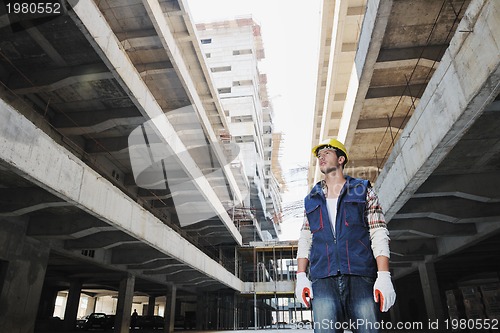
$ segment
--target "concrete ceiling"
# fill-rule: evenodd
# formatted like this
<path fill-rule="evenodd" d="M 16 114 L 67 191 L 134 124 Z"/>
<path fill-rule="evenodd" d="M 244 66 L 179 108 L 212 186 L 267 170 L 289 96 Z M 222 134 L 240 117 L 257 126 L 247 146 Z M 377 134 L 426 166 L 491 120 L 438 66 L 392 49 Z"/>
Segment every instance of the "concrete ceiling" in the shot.
<path fill-rule="evenodd" d="M 210 145 L 228 128 L 199 48 L 195 31 L 182 1 L 173 0 L 153 1 L 90 1 L 70 2 L 67 14 L 41 21 L 2 22 L 0 44 L 0 78 L 3 97 L 48 135 L 138 204 L 146 209 L 167 226 L 200 249 L 207 256 L 234 269 L 234 250 L 225 258 L 224 247 L 233 248 L 243 241 L 228 213 L 241 192 L 237 184 L 245 184 L 230 170 L 231 149 L 222 144 Z M 44 184 L 37 182 L 11 165 L 2 162 L 0 166 L 0 216 L 23 222 L 29 236 L 51 244 L 52 249 L 47 274 L 49 281 L 66 286 L 75 274 L 84 281 L 84 288 L 118 288 L 118 277 L 132 271 L 137 276 L 136 289 L 145 292 L 164 291 L 166 284 L 175 284 L 186 290 L 228 288 L 224 283 L 193 266 L 194 257 L 184 261 L 149 245 L 148 241 L 91 214 Z M 139 186 L 129 148 L 131 134 L 150 120 L 164 114 L 168 115 L 163 129 L 150 126 L 161 133 L 147 139 L 158 140 L 168 150 L 167 181 L 163 178 L 161 187 Z M 192 199 L 182 214 L 192 222 L 183 224 L 179 210 L 184 206 L 173 202 L 187 195 Z M 193 206 L 208 210 L 209 217 L 200 222 L 194 219 Z M 172 186 L 190 181 L 190 185 L 172 190 Z"/>
<path fill-rule="evenodd" d="M 370 83 L 362 83 L 358 95 L 364 94 L 364 99 L 354 107 L 354 111 L 345 142 L 349 146 L 350 168 L 373 181 L 379 176 L 377 170 L 382 169 L 402 131 L 418 105 L 419 101 L 457 29 L 458 24 L 462 18 L 470 1 L 436 1 L 420 0 L 418 1 L 381 1 L 378 10 L 377 22 L 365 65 L 371 69 L 363 71 L 363 80 Z"/>
<path fill-rule="evenodd" d="M 495 243 L 500 232 L 500 216 L 498 188 L 500 184 L 500 108 L 499 67 L 500 13 L 498 1 L 480 0 L 396 0 L 368 1 L 362 12 L 358 12 L 359 1 L 324 1 L 316 110 L 312 146 L 327 137 L 337 136 L 345 142 L 349 155 L 346 173 L 353 176 L 370 179 L 377 189 L 385 211 L 391 236 L 391 265 L 396 279 L 418 271 L 421 264 L 432 262 L 442 281 L 454 281 L 482 272 L 498 272 L 499 254 Z M 345 64 L 349 51 L 344 45 L 348 39 L 344 32 L 355 13 L 365 16 L 356 43 L 355 57 Z M 321 176 L 312 157 L 309 183 Z M 350 75 L 342 75 L 338 67 L 351 69 Z M 336 14 L 347 18 L 335 21 Z M 490 258 L 489 263 L 474 258 Z M 459 257 L 465 260 L 458 266 Z"/>
<path fill-rule="evenodd" d="M 498 268 L 494 262 L 498 262 L 498 247 L 493 240 L 498 239 L 500 214 L 500 197 L 497 190 L 500 185 L 500 135 L 498 131 L 500 124 L 500 104 L 498 100 L 491 103 L 423 183 L 390 220 L 391 244 L 392 250 L 395 254 L 393 266 L 404 271 L 413 269 L 419 260 L 411 256 L 418 253 L 421 261 L 433 258 L 438 262 L 437 267 L 442 264 L 451 269 L 452 265 L 448 264 L 448 257 L 456 262 L 455 256 L 472 259 L 468 264 L 479 266 L 478 270 L 469 270 L 469 274 L 494 270 Z M 477 262 L 466 253 L 472 252 L 482 259 Z M 496 260 L 483 260 L 496 255 Z M 453 267 L 461 271 L 461 264 Z M 447 276 L 453 279 L 453 272 Z M 404 260 L 405 255 L 412 260 Z"/>
<path fill-rule="evenodd" d="M 367 47 L 363 65 L 356 63 L 360 80 L 349 126 L 344 131 L 350 159 L 347 173 L 372 180 L 379 192 L 386 214 L 391 235 L 391 265 L 397 278 L 416 271 L 423 262 L 433 262 L 442 281 L 464 279 L 468 273 L 456 263 L 458 258 L 470 259 L 463 265 L 473 268 L 467 275 L 483 272 L 494 272 L 499 265 L 473 262 L 473 256 L 488 258 L 499 257 L 495 241 L 498 237 L 500 216 L 498 188 L 500 184 L 500 139 L 499 66 L 500 58 L 497 44 L 488 38 L 499 38 L 498 2 L 492 1 L 442 1 L 407 1 L 379 1 L 375 16 L 366 18 L 360 41 Z M 369 31 L 370 22 L 372 27 L 370 36 L 362 34 Z M 364 51 L 359 47 L 357 57 Z M 447 114 L 451 110 L 458 115 Z M 484 70 L 476 71 L 475 66 Z"/>
<path fill-rule="evenodd" d="M 377 167 L 382 172 L 376 182 L 382 197 L 390 192 L 397 195 L 384 202 L 391 235 L 392 266 L 397 277 L 416 271 L 423 262 L 433 262 L 441 283 L 448 283 L 483 273 L 494 273 L 497 269 L 498 253 L 495 241 L 500 231 L 499 197 L 495 190 L 500 184 L 500 136 L 499 71 L 500 58 L 497 44 L 488 42 L 488 36 L 498 39 L 498 4 L 494 1 L 452 1 L 448 2 L 410 1 L 393 1 L 370 84 L 357 129 L 351 137 L 353 147 L 365 153 L 358 163 Z M 364 135 L 359 125 L 381 123 L 382 117 L 370 117 L 366 111 L 367 104 L 374 110 L 381 110 L 376 104 L 387 105 L 386 128 L 367 125 L 369 135 Z M 369 154 L 367 141 L 379 142 L 375 154 Z M 497 257 L 488 264 L 480 259 L 481 263 L 474 262 L 473 256 L 480 258 Z M 461 265 L 457 265 L 458 256 L 468 261 Z M 397 183 L 398 178 L 405 183 L 404 190 Z M 400 169 L 402 159 L 407 167 Z M 467 273 L 463 265 L 471 267 Z M 475 70 L 476 66 L 485 70 Z"/>

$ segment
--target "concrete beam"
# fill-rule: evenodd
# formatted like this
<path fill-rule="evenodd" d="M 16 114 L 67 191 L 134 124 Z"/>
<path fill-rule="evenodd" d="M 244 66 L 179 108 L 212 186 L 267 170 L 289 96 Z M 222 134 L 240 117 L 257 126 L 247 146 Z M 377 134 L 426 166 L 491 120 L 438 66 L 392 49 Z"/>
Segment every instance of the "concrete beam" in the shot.
<path fill-rule="evenodd" d="M 346 15 L 349 16 L 359 16 L 364 15 L 366 7 L 364 6 L 357 6 L 355 7 L 348 7 L 347 10 Z"/>
<path fill-rule="evenodd" d="M 181 269 L 181 268 L 185 268 L 188 267 L 184 264 L 178 263 L 169 263 L 153 268 L 149 269 L 147 268 L 143 268 L 144 270 L 143 274 L 149 275 L 160 274 L 160 275 L 164 274 L 168 275 Z M 192 268 L 188 270 L 192 271 Z M 132 266 L 127 266 L 130 267 Z"/>
<path fill-rule="evenodd" d="M 89 82 L 101 80 L 110 80 L 114 78 L 106 67 L 101 63 L 74 67 L 50 70 L 51 71 L 43 70 L 30 75 L 30 82 L 28 82 L 21 76 L 15 76 L 9 83 L 9 88 L 16 94 L 21 95 L 34 93 L 49 92 L 66 87 L 70 85 L 85 82 Z"/>
<path fill-rule="evenodd" d="M 213 126 L 209 119 L 209 115 L 206 110 L 197 91 L 195 83 L 190 73 L 189 67 L 184 59 L 182 50 L 178 47 L 180 43 L 174 38 L 174 32 L 170 20 L 173 18 L 164 14 L 163 9 L 158 0 L 143 0 L 143 3 L 170 59 L 172 61 L 181 81 L 186 88 L 186 93 L 188 94 L 201 120 L 201 124 L 204 130 L 208 135 L 210 142 L 219 143 L 218 134 L 214 132 Z M 239 188 L 229 165 L 226 163 L 226 159 L 223 151 L 218 145 L 214 145 L 214 150 L 216 155 L 221 162 L 225 176 L 226 176 L 230 187 L 238 202 L 243 201 Z M 189 30 L 194 28 L 189 21 L 189 16 L 184 16 L 185 24 L 189 34 L 195 35 L 194 31 Z M 224 129 L 229 127 L 226 123 L 226 118 L 222 113 L 222 105 L 217 108 Z M 183 0 L 179 0 L 180 10 L 186 7 Z M 205 70 L 205 74 L 207 75 L 205 66 L 201 65 L 201 71 Z M 212 94 L 215 95 L 213 87 L 209 86 L 212 90 Z M 224 220 L 225 224 L 229 222 Z M 190 43 L 189 48 L 193 45 Z"/>
<path fill-rule="evenodd" d="M 224 268 L 153 215 L 83 162 L 57 143 L 4 101 L 0 99 L 0 164 L 51 193 L 56 193 L 61 200 L 70 203 L 97 218 L 141 241 L 157 251 L 158 257 L 172 257 L 202 272 L 235 290 L 241 290 L 242 282 Z"/>
<path fill-rule="evenodd" d="M 21 24 L 27 29 L 25 30 L 33 39 L 43 50 L 57 66 L 63 67 L 68 65 L 67 64 L 63 57 L 60 54 L 54 47 L 45 37 L 35 26 L 31 26 L 31 21 L 25 21 Z"/>
<path fill-rule="evenodd" d="M 218 229 L 222 227 L 223 226 L 217 225 L 206 225 L 199 227 L 197 223 L 195 226 L 193 226 L 187 227 L 182 230 L 185 230 L 187 232 L 194 232 L 199 233 L 203 232 L 203 233 L 208 230 L 214 229 Z M 214 231 L 215 233 L 215 230 Z"/>
<path fill-rule="evenodd" d="M 404 70 L 408 72 L 408 77 L 412 76 L 411 75 L 412 71 L 416 70 L 431 69 L 435 68 L 439 63 L 438 61 L 425 59 L 415 58 L 417 59 L 408 59 L 394 60 L 382 62 L 377 62 L 374 66 L 374 70 L 382 70 L 389 69 L 401 71 Z M 426 72 L 425 75 L 429 75 Z"/>
<path fill-rule="evenodd" d="M 399 96 L 406 96 L 416 98 L 421 98 L 422 95 L 427 85 L 425 84 L 412 84 L 408 85 L 395 86 L 381 87 L 375 87 L 369 88 L 366 94 L 366 99 Z"/>
<path fill-rule="evenodd" d="M 62 132 L 67 133 L 71 133 L 71 135 L 78 135 L 101 132 L 116 126 L 127 125 L 133 126 L 142 124 L 144 122 L 144 118 L 136 108 L 118 108 L 114 109 L 87 110 L 79 112 L 61 113 L 56 114 L 51 120 L 52 125 Z"/>
<path fill-rule="evenodd" d="M 419 213 L 432 213 L 445 216 L 450 216 L 457 220 L 460 220 L 477 217 L 487 217 L 500 216 L 500 205 L 496 202 L 483 202 L 470 200 L 458 197 L 435 197 L 431 200 L 425 197 L 423 198 L 411 198 L 398 212 L 397 216 L 402 216 L 406 214 Z"/>
<path fill-rule="evenodd" d="M 116 228 L 107 224 L 100 220 L 90 215 L 85 215 L 81 214 L 75 215 L 68 214 L 63 216 L 50 214 L 45 215 L 37 215 L 30 218 L 29 221 L 26 235 L 38 238 L 47 238 L 64 239 L 85 237 L 99 232 L 116 230 Z"/>
<path fill-rule="evenodd" d="M 149 28 L 151 29 L 146 29 L 128 30 L 124 32 L 117 32 L 116 35 L 117 39 L 121 42 L 127 39 L 132 38 L 132 39 L 137 38 L 146 37 L 157 36 L 157 31 L 153 28 Z"/>
<path fill-rule="evenodd" d="M 137 71 L 142 74 L 143 72 L 154 71 L 164 69 L 173 69 L 173 65 L 169 60 L 165 60 L 165 61 L 154 62 L 141 64 L 136 64 Z"/>
<path fill-rule="evenodd" d="M 415 198 L 428 198 L 442 196 L 453 196 L 481 202 L 500 202 L 500 194 L 498 190 L 500 183 L 500 172 L 485 172 L 487 173 L 476 174 L 472 173 L 456 175 L 431 175 L 428 179 L 418 190 L 412 197 Z"/>
<path fill-rule="evenodd" d="M 430 81 L 412 117 L 405 128 L 400 139 L 396 144 L 376 183 L 382 206 L 386 208 L 386 217 L 389 222 L 393 217 L 424 182 L 447 155 L 449 151 L 460 139 L 468 129 L 500 92 L 500 52 L 500 43 L 498 34 L 500 23 L 496 14 L 500 11 L 500 2 L 492 0 L 472 0 L 439 66 Z"/>
<path fill-rule="evenodd" d="M 398 240 L 392 240 L 390 246 L 391 253 L 394 253 L 400 255 L 431 255 L 437 253 L 437 247 L 435 239 L 423 239 L 421 240 L 406 240 L 402 241 Z"/>
<path fill-rule="evenodd" d="M 169 258 L 162 258 L 152 261 L 150 261 L 146 263 L 133 264 L 127 265 L 127 268 L 130 269 L 137 270 L 141 269 L 148 270 L 160 269 L 165 267 L 169 267 L 170 265 L 174 265 L 179 266 L 184 264 L 181 264 L 177 261 L 173 259 Z"/>
<path fill-rule="evenodd" d="M 87 38 L 97 51 L 108 64 L 117 80 L 123 85 L 124 89 L 131 92 L 130 96 L 141 112 L 148 119 L 154 120 L 154 125 L 164 140 L 164 144 L 168 144 L 178 157 L 182 153 L 184 158 L 180 161 L 183 169 L 187 171 L 199 191 L 213 208 L 215 214 L 219 217 L 238 244 L 242 244 L 242 238 L 219 199 L 195 162 L 188 154 L 183 154 L 187 149 L 173 126 L 165 116 L 163 111 L 122 48 L 116 37 L 95 3 L 82 1 L 72 1 L 74 12 L 78 17 L 74 18 L 76 25 L 83 24 L 82 31 L 88 31 Z M 180 51 L 176 45 L 160 6 L 157 1 L 146 1 L 145 6 L 171 60 L 176 66 L 180 66 L 181 78 L 191 84 L 187 90 L 191 93 L 194 100 L 194 105 L 204 120 L 203 108 L 190 77 L 189 72 L 180 55 Z M 241 195 L 228 165 L 222 163 L 225 171 L 234 193 Z M 210 135 L 211 142 L 218 142 L 217 138 L 210 125 L 204 122 L 207 131 Z M 219 147 L 217 154 L 221 159 L 224 155 Z"/>
<path fill-rule="evenodd" d="M 128 138 L 126 135 L 121 137 L 94 138 L 86 140 L 85 151 L 89 154 L 98 154 L 117 153 L 121 152 L 125 153 L 129 150 Z"/>
<path fill-rule="evenodd" d="M 377 61 L 378 63 L 390 61 L 394 61 L 410 59 L 425 59 L 435 61 L 439 61 L 442 57 L 444 53 L 448 46 L 448 44 L 443 44 L 441 45 L 427 45 L 423 46 L 409 47 L 394 49 L 381 49 L 378 55 Z"/>
<path fill-rule="evenodd" d="M 172 259 L 167 255 L 163 254 L 156 249 L 152 248 L 145 248 L 141 247 L 139 252 L 137 248 L 133 249 L 112 249 L 111 260 L 111 264 L 115 264 L 118 265 L 123 264 L 130 265 L 134 264 L 138 265 L 142 265 L 159 261 Z"/>
<path fill-rule="evenodd" d="M 330 43 L 330 52 L 326 53 L 329 57 L 327 70 L 325 74 L 326 78 L 325 96 L 334 96 L 335 94 L 337 79 L 342 64 L 338 61 L 334 61 L 334 57 L 338 56 L 342 50 L 345 25 L 343 20 L 346 18 L 348 10 L 348 1 L 334 1 L 332 24 L 331 30 L 326 33 L 331 36 Z M 322 119 L 329 119 L 329 114 L 334 108 L 334 100 L 328 98 L 324 98 L 322 108 Z M 327 122 L 322 122 L 319 134 L 321 138 L 327 137 Z"/>
<path fill-rule="evenodd" d="M 148 275 L 166 275 L 168 280 L 172 279 L 172 275 L 180 274 L 184 272 L 190 272 L 188 273 L 193 274 L 195 273 L 193 269 L 185 265 L 169 265 L 168 267 L 152 270 L 144 270 L 143 274 Z"/>
<path fill-rule="evenodd" d="M 123 244 L 140 244 L 141 241 L 121 231 L 105 231 L 107 232 L 102 232 L 72 240 L 66 240 L 63 247 L 69 250 L 78 249 L 110 249 L 119 246 Z"/>
<path fill-rule="evenodd" d="M 393 253 L 390 258 L 390 262 L 393 263 L 412 263 L 418 261 L 423 261 L 425 260 L 425 256 L 423 255 L 405 255 L 403 256 Z"/>
<path fill-rule="evenodd" d="M 386 129 L 384 128 L 390 127 L 394 128 L 394 131 L 397 131 L 398 128 L 403 128 L 409 119 L 409 117 L 393 117 L 392 119 L 384 118 L 360 119 L 356 130 L 370 129 L 377 128 Z"/>
<path fill-rule="evenodd" d="M 488 222 L 477 224 L 477 231 L 475 234 L 464 236 L 449 237 L 437 239 L 437 245 L 438 249 L 437 258 L 451 253 L 455 253 L 466 248 L 483 240 L 500 231 L 500 223 L 497 223 L 500 219 L 496 219 L 496 221 L 492 222 Z"/>
<path fill-rule="evenodd" d="M 339 128 L 338 139 L 344 143 L 348 150 L 352 145 L 357 125 L 370 84 L 373 73 L 373 69 L 379 53 L 385 33 L 391 10 L 393 4 L 392 0 L 376 0 L 367 2 L 367 7 L 361 32 L 358 44 L 358 51 L 356 54 L 354 67 L 351 76 Z"/>
<path fill-rule="evenodd" d="M 143 50 L 149 50 L 147 51 L 163 48 L 157 34 L 145 37 L 128 38 L 122 41 L 121 42 L 125 51 L 134 51 L 132 52 Z"/>
<path fill-rule="evenodd" d="M 155 75 L 165 75 L 172 71 L 174 71 L 172 64 L 168 63 L 160 62 L 162 63 L 152 63 L 151 66 L 147 66 L 147 64 L 144 66 L 139 66 L 142 68 L 138 68 L 138 72 L 140 73 L 141 77 L 143 77 Z"/>
<path fill-rule="evenodd" d="M 71 206 L 71 204 L 56 196 L 38 187 L 24 187 L 20 188 L 0 188 L 0 216 L 19 216 L 51 207 L 60 207 Z"/>
<path fill-rule="evenodd" d="M 474 223 L 456 224 L 442 221 L 427 219 L 419 219 L 399 220 L 393 219 L 388 226 L 390 232 L 399 231 L 408 231 L 425 237 L 450 236 L 471 235 L 476 233 L 476 228 Z"/>
<path fill-rule="evenodd" d="M 271 294 L 277 293 L 278 294 L 292 294 L 295 287 L 295 281 L 272 281 L 270 282 L 259 282 L 255 283 L 251 282 L 246 282 L 244 287 L 244 291 L 241 293 L 248 294 L 252 294 L 256 293 L 260 295 Z"/>
<path fill-rule="evenodd" d="M 486 239 L 492 235 L 500 231 L 500 225 L 498 222 L 500 218 L 499 216 L 495 221 L 478 224 L 476 227 L 477 231 L 475 234 L 467 236 L 459 236 L 441 237 L 436 239 L 437 253 L 427 256 L 425 260 L 427 262 L 434 262 L 438 259 L 450 254 L 457 253 L 473 245 Z M 418 269 L 418 265 L 414 264 L 412 267 L 400 270 L 395 274 L 394 278 L 397 279 L 413 272 Z M 396 255 L 391 255 L 391 261 L 395 256 Z M 391 241 L 391 249 L 392 247 L 392 243 L 395 241 Z"/>
<path fill-rule="evenodd" d="M 432 212 L 428 212 L 406 213 L 399 213 L 393 216 L 393 218 L 398 219 L 422 218 L 426 218 L 448 222 L 457 224 L 468 223 L 487 223 L 496 221 L 500 221 L 500 215 L 492 216 L 476 216 L 460 218 L 450 215 L 443 214 Z"/>

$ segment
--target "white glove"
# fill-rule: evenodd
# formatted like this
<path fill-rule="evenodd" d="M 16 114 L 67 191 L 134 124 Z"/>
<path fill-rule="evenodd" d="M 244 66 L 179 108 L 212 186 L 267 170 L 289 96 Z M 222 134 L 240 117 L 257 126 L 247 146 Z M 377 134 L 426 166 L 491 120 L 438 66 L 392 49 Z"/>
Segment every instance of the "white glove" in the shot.
<path fill-rule="evenodd" d="M 374 285 L 373 292 L 375 302 L 380 302 L 380 311 L 386 312 L 394 305 L 396 298 L 396 294 L 391 280 L 391 276 L 390 272 L 386 271 L 378 271 L 377 274 L 377 278 Z"/>
<path fill-rule="evenodd" d="M 309 301 L 313 298 L 313 293 L 311 283 L 309 279 L 307 277 L 305 272 L 301 272 L 297 273 L 297 278 L 295 292 L 296 297 L 309 309 L 310 303 Z"/>

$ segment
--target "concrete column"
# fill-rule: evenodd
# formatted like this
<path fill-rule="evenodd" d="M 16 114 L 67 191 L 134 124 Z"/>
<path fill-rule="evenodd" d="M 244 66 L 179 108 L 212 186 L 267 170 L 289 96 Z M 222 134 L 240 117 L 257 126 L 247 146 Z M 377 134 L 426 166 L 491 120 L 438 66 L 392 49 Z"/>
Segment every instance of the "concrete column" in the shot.
<path fill-rule="evenodd" d="M 135 276 L 129 275 L 125 277 L 120 281 L 118 300 L 116 312 L 115 327 L 114 332 L 119 333 L 128 333 L 129 331 L 130 321 L 131 315 L 135 281 Z"/>
<path fill-rule="evenodd" d="M 148 300 L 148 304 L 147 313 L 148 316 L 153 316 L 154 314 L 155 307 L 156 297 L 152 296 L 150 296 Z"/>
<path fill-rule="evenodd" d="M 173 285 L 169 288 L 167 295 L 166 294 L 165 311 L 165 325 L 164 332 L 169 333 L 175 332 L 174 331 L 175 314 L 176 294 L 176 287 L 177 286 Z"/>
<path fill-rule="evenodd" d="M 238 294 L 235 292 L 233 295 L 233 303 L 234 307 L 233 320 L 233 325 L 232 329 L 235 330 L 237 330 L 239 325 L 238 315 L 239 311 L 238 302 Z"/>
<path fill-rule="evenodd" d="M 232 321 L 234 310 L 234 306 L 233 304 L 231 295 L 225 295 L 224 298 L 224 303 L 225 303 L 222 309 L 225 313 L 224 318 L 224 329 L 230 329 L 232 326 Z"/>
<path fill-rule="evenodd" d="M 49 248 L 44 244 L 25 236 L 25 224 L 21 221 L 11 221 L 0 218 L 0 328 L 1 332 L 18 333 L 30 333 L 34 331 L 35 323 L 49 256 Z"/>
<path fill-rule="evenodd" d="M 234 273 L 237 278 L 240 278 L 241 274 L 240 276 L 238 261 L 239 259 L 238 252 L 238 247 L 235 247 L 234 252 Z"/>
<path fill-rule="evenodd" d="M 37 317 L 37 321 L 41 321 L 46 320 L 52 318 L 55 308 L 56 301 L 58 293 L 58 288 L 45 286 L 44 287 L 41 294 Z"/>
<path fill-rule="evenodd" d="M 64 326 L 66 330 L 74 330 L 76 326 L 76 319 L 77 317 L 80 298 L 81 293 L 82 285 L 81 281 L 72 281 L 69 290 L 67 298 L 64 316 Z"/>
<path fill-rule="evenodd" d="M 389 311 L 390 315 L 391 322 L 394 323 L 401 322 L 400 310 L 398 302 L 396 301 L 397 302 L 393 305 Z"/>
<path fill-rule="evenodd" d="M 419 263 L 419 271 L 424 297 L 428 318 L 428 319 L 432 321 L 437 319 L 441 320 L 444 319 L 444 314 L 440 296 L 438 283 L 434 265 L 433 263 Z"/>
<path fill-rule="evenodd" d="M 196 330 L 200 331 L 206 329 L 208 325 L 207 324 L 207 298 L 205 293 L 201 293 L 197 295 L 196 321 Z"/>

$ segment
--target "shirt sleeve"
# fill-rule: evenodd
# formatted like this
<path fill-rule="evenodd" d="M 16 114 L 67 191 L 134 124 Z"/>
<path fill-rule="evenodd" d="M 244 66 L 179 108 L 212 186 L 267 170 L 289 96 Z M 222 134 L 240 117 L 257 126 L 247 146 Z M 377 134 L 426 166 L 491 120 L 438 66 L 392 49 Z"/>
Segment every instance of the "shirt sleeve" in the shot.
<path fill-rule="evenodd" d="M 309 259 L 310 252 L 312 243 L 312 235 L 310 229 L 309 223 L 306 215 L 304 213 L 304 220 L 300 233 L 298 243 L 297 258 L 304 258 Z"/>
<path fill-rule="evenodd" d="M 369 228 L 370 229 L 386 228 L 385 217 L 377 195 L 372 187 L 368 187 L 367 196 L 366 215 Z"/>
<path fill-rule="evenodd" d="M 389 242 L 390 240 L 384 214 L 377 195 L 371 186 L 369 187 L 367 193 L 367 203 L 366 212 L 367 220 L 370 232 L 370 236 L 372 251 L 375 258 L 381 255 L 390 258 Z"/>

